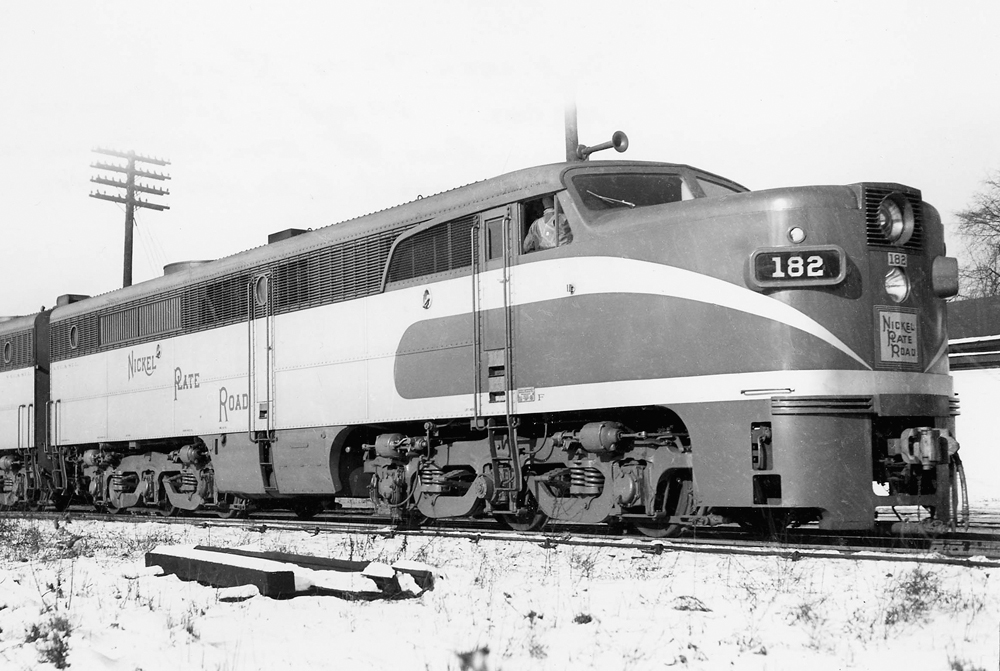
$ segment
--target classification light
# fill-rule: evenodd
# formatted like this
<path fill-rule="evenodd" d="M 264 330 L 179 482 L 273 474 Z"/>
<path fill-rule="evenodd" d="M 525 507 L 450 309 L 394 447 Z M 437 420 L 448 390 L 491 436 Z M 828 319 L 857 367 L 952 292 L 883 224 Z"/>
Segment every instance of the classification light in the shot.
<path fill-rule="evenodd" d="M 806 238 L 806 232 L 802 228 L 798 227 L 792 227 L 788 232 L 788 237 L 792 242 L 797 244 L 803 242 Z"/>

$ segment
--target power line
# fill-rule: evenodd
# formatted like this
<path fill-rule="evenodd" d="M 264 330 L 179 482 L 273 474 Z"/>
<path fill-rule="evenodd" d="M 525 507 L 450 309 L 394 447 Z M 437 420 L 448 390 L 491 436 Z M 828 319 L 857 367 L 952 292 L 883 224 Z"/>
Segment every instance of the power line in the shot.
<path fill-rule="evenodd" d="M 150 268 L 154 276 L 158 275 L 161 269 L 166 263 L 166 258 L 162 246 L 159 242 L 154 229 L 142 218 L 137 215 L 135 219 L 135 235 L 143 249 L 145 255 Z"/>
<path fill-rule="evenodd" d="M 156 263 L 153 256 L 150 251 L 148 237 L 147 233 L 148 229 L 142 226 L 141 227 L 137 217 L 135 224 L 135 239 L 137 239 L 147 264 L 155 276 Z"/>

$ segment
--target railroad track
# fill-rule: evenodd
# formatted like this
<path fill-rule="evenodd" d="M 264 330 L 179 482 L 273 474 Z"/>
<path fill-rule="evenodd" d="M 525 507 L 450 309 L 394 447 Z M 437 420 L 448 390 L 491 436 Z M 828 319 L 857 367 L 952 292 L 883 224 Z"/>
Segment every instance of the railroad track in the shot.
<path fill-rule="evenodd" d="M 969 529 L 992 530 L 1000 530 L 1000 512 L 997 508 L 977 507 L 969 507 Z M 889 508 L 877 508 L 877 520 L 881 522 L 910 521 L 918 521 L 927 517 L 926 512 L 916 506 L 902 506 L 895 509 Z"/>
<path fill-rule="evenodd" d="M 257 513 L 252 518 L 222 519 L 213 516 L 165 517 L 148 514 L 110 515 L 93 512 L 69 512 L 70 519 L 133 523 L 154 521 L 165 524 L 188 524 L 203 527 L 234 528 L 252 532 L 297 531 L 316 535 L 324 533 L 348 533 L 389 537 L 403 535 L 411 537 L 463 539 L 474 542 L 495 541 L 533 543 L 544 547 L 577 546 L 599 548 L 632 549 L 651 554 L 678 552 L 772 556 L 796 560 L 825 558 L 870 561 L 894 561 L 1000 568 L 1000 534 L 991 529 L 1000 522 L 995 511 L 974 512 L 975 531 L 920 535 L 891 533 L 893 518 L 879 521 L 877 533 L 823 531 L 813 525 L 785 530 L 771 537 L 753 537 L 735 527 L 697 528 L 678 538 L 658 539 L 626 534 L 606 526 L 552 525 L 535 532 L 517 532 L 504 529 L 491 520 L 464 521 L 409 527 L 360 513 L 331 519 L 328 513 L 306 521 L 281 513 Z M 67 518 L 67 513 L 8 511 L 0 516 L 58 521 Z"/>

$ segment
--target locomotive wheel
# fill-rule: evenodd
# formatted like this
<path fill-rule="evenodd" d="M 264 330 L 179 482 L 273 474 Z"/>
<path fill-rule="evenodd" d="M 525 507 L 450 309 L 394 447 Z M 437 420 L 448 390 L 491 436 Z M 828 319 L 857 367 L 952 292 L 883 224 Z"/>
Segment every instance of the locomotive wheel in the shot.
<path fill-rule="evenodd" d="M 537 502 L 534 497 L 528 494 L 525 500 L 525 510 L 517 515 L 503 514 L 496 514 L 495 517 L 500 524 L 511 530 L 522 533 L 539 530 L 547 522 L 548 518 L 546 514 L 538 509 Z"/>
<path fill-rule="evenodd" d="M 103 504 L 103 508 L 108 514 L 117 515 L 125 514 L 127 507 L 120 506 L 114 503 L 115 499 L 112 498 L 111 494 L 110 479 L 107 483 L 105 490 L 105 495 Z"/>
<path fill-rule="evenodd" d="M 178 507 L 170 505 L 169 500 L 162 501 L 156 508 L 157 514 L 162 517 L 174 517 L 179 515 L 180 511 Z"/>
<path fill-rule="evenodd" d="M 165 487 L 161 481 L 158 494 L 158 500 L 155 506 L 156 514 L 162 517 L 174 517 L 179 515 L 181 509 L 172 505 L 166 491 Z"/>
<path fill-rule="evenodd" d="M 218 506 L 215 511 L 217 516 L 223 519 L 233 519 L 246 517 L 247 513 L 246 509 L 234 508 L 233 506 L 240 498 L 230 495 L 224 495 L 219 501 Z"/>
<path fill-rule="evenodd" d="M 694 510 L 693 499 L 692 480 L 675 477 L 668 484 L 665 494 L 667 498 L 664 508 L 668 516 L 690 515 Z M 654 538 L 673 538 L 679 536 L 684 529 L 684 525 L 667 523 L 651 520 L 641 520 L 633 520 L 633 526 L 640 534 Z"/>

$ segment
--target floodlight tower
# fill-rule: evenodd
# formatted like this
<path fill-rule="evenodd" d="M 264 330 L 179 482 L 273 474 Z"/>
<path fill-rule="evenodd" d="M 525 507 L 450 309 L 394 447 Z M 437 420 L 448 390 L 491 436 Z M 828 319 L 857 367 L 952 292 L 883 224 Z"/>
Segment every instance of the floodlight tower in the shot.
<path fill-rule="evenodd" d="M 137 168 L 135 163 L 144 163 L 161 166 L 169 165 L 170 161 L 139 155 L 132 151 L 125 152 L 99 148 L 95 148 L 95 153 L 127 159 L 128 163 L 124 166 L 96 161 L 91 167 L 97 169 L 125 174 L 124 180 L 96 176 L 91 178 L 92 182 L 126 190 L 124 197 L 116 193 L 92 192 L 88 195 L 92 197 L 125 204 L 126 210 L 124 253 L 123 287 L 132 286 L 132 265 L 134 208 L 138 207 L 163 211 L 170 207 L 137 198 L 135 194 L 139 192 L 160 196 L 169 195 L 169 190 L 145 185 L 136 182 L 136 177 L 161 181 L 170 179 L 169 175 Z"/>

